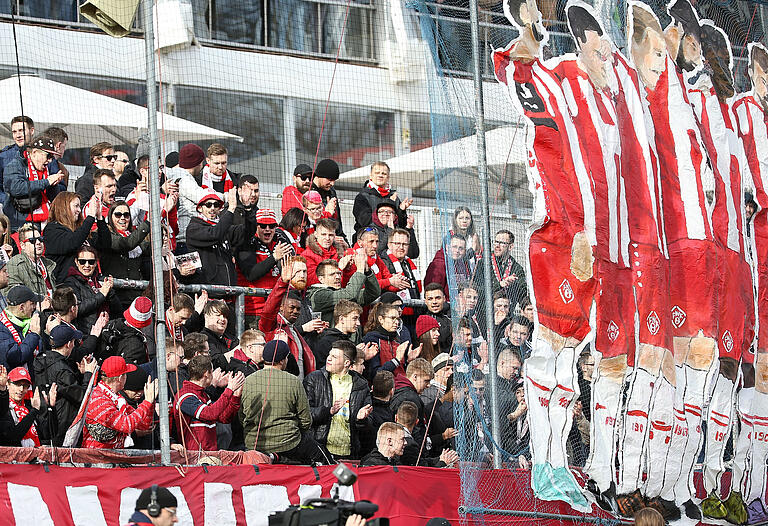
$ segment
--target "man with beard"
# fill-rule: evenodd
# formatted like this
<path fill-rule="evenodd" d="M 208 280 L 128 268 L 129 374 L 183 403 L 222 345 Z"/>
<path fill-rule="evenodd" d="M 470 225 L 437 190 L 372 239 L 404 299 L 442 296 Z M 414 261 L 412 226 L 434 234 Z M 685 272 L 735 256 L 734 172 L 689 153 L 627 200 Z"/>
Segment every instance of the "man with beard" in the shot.
<path fill-rule="evenodd" d="M 577 132 L 571 120 L 563 91 L 551 68 L 540 59 L 546 35 L 535 0 L 509 0 L 504 4 L 506 17 L 519 29 L 520 35 L 505 48 L 493 52 L 494 68 L 497 79 L 506 86 L 516 108 L 530 123 L 528 172 L 532 187 L 536 188 L 534 225 L 529 242 L 529 260 L 538 321 L 532 354 L 526 361 L 526 391 L 531 402 L 529 410 L 533 467 L 532 486 L 537 497 L 547 500 L 564 500 L 576 509 L 588 509 L 588 504 L 568 467 L 566 444 L 576 401 L 575 362 L 583 341 L 590 331 L 589 315 L 595 288 L 592 247 L 595 243 L 595 204 L 592 198 L 588 173 L 578 146 Z"/>
<path fill-rule="evenodd" d="M 427 283 L 437 283 L 441 285 L 446 298 L 450 297 L 448 278 L 449 274 L 446 271 L 447 264 L 453 267 L 452 277 L 458 287 L 471 281 L 473 276 L 473 262 L 466 257 L 466 239 L 463 235 L 456 233 L 451 233 L 448 245 L 440 248 L 436 253 L 425 274 L 425 279 Z"/>
<path fill-rule="evenodd" d="M 315 357 L 309 345 L 294 325 L 298 318 L 301 310 L 301 300 L 296 291 L 302 291 L 306 288 L 307 280 L 307 266 L 306 259 L 300 256 L 289 257 L 283 258 L 280 276 L 266 300 L 258 328 L 266 335 L 267 340 L 281 339 L 288 344 L 290 351 L 286 371 L 297 376 L 302 379 L 308 374 L 316 369 Z M 321 320 L 311 320 L 302 326 L 302 331 L 306 333 L 313 331 L 320 332 L 324 327 Z M 289 283 L 294 289 L 289 291 Z"/>
<path fill-rule="evenodd" d="M 395 292 L 407 286 L 407 281 L 402 274 L 398 274 L 392 275 L 389 268 L 378 254 L 377 250 L 379 243 L 379 235 L 373 228 L 366 228 L 363 232 L 358 234 L 356 244 L 346 251 L 345 255 L 352 255 L 357 251 L 363 251 L 367 257 L 368 267 L 375 275 L 382 292 L 388 291 Z M 344 281 L 348 281 L 349 277 L 356 271 L 354 260 L 344 269 Z"/>
<path fill-rule="evenodd" d="M 208 147 L 206 154 L 206 163 L 203 167 L 202 172 L 202 188 L 214 191 L 218 193 L 223 194 L 234 188 L 237 183 L 240 174 L 231 172 L 227 169 L 228 161 L 228 151 L 222 144 L 214 143 Z"/>
<path fill-rule="evenodd" d="M 738 123 L 738 134 L 742 141 L 754 191 L 754 200 L 758 207 L 752 219 L 752 253 L 754 257 L 757 294 L 757 316 L 758 322 L 757 349 L 754 370 L 745 370 L 743 387 L 739 395 L 738 408 L 742 425 L 742 431 L 738 443 L 747 445 L 750 454 L 738 455 L 740 449 L 737 445 L 737 458 L 734 464 L 734 482 L 740 482 L 746 486 L 744 502 L 751 503 L 759 498 L 757 509 L 763 506 L 766 480 L 765 464 L 768 453 L 768 442 L 756 439 L 757 428 L 753 425 L 768 418 L 768 210 L 768 187 L 765 182 L 768 177 L 768 51 L 761 43 L 749 43 L 749 73 L 753 90 L 739 96 L 732 106 Z M 751 461 L 745 468 L 741 465 L 748 457 Z"/>
<path fill-rule="evenodd" d="M 248 174 L 243 174 L 238 178 L 237 187 L 238 204 L 235 211 L 233 225 L 238 225 L 242 224 L 246 221 L 256 222 L 255 214 L 258 210 L 258 205 L 260 193 L 259 188 L 259 181 L 254 175 Z"/>
<path fill-rule="evenodd" d="M 293 184 L 285 187 L 282 192 L 281 210 L 283 216 L 292 208 L 302 208 L 302 196 L 310 190 L 314 174 L 311 167 L 306 164 L 300 164 L 294 169 L 293 176 Z"/>
<path fill-rule="evenodd" d="M 744 189 L 741 172 L 748 168 L 742 144 L 737 135 L 736 123 L 731 108 L 731 99 L 735 94 L 732 73 L 732 58 L 730 44 L 725 34 L 710 21 L 702 21 L 699 28 L 703 55 L 706 61 L 706 68 L 702 66 L 701 56 L 689 62 L 695 67 L 690 73 L 684 73 L 689 97 L 699 122 L 703 139 L 715 173 L 715 197 L 712 219 L 713 233 L 723 255 L 718 273 L 720 278 L 719 333 L 719 371 L 712 389 L 705 394 L 705 399 L 709 400 L 707 416 L 704 485 L 709 497 L 701 504 L 704 515 L 716 519 L 745 517 L 746 513 L 739 492 L 735 490 L 724 503 L 718 498 L 720 477 L 725 471 L 724 460 L 725 448 L 732 429 L 734 400 L 740 360 L 751 367 L 753 359 L 750 349 L 754 336 L 754 295 L 752 287 L 751 261 L 744 233 L 745 223 L 744 211 L 740 204 Z M 691 5 L 686 2 L 678 1 L 675 10 L 682 13 L 681 17 L 696 21 Z"/>
<path fill-rule="evenodd" d="M 272 289 L 280 273 L 278 262 L 291 252 L 291 246 L 283 242 L 278 242 L 274 239 L 277 225 L 275 213 L 271 209 L 261 208 L 256 214 L 256 234 L 250 238 L 249 242 L 240 247 L 236 256 L 238 282 L 239 286 Z M 261 314 L 265 299 L 257 296 L 245 296 L 245 306 L 246 324 L 248 328 L 258 328 L 258 319 Z"/>
<path fill-rule="evenodd" d="M 677 62 L 685 64 L 693 60 L 699 37 L 687 16 L 677 16 L 679 7 L 674 4 L 669 8 L 677 23 L 670 26 L 665 34 L 661 32 L 658 20 L 648 7 L 639 3 L 631 3 L 630 50 L 646 90 L 644 103 L 647 116 L 648 135 L 653 137 L 659 168 L 663 207 L 662 214 L 670 262 L 669 292 L 675 366 L 675 383 L 674 422 L 667 450 L 650 451 L 649 467 L 652 483 L 646 484 L 646 495 L 685 505 L 686 514 L 692 519 L 700 518 L 700 513 L 690 500 L 693 493 L 693 467 L 701 441 L 701 417 L 706 387 L 713 369 L 718 337 L 717 280 L 702 280 L 701 276 L 709 274 L 719 259 L 703 189 L 703 182 L 712 180 L 713 176 L 701 139 L 698 125 L 674 61 L 682 48 L 684 56 Z M 663 466 L 663 475 L 653 472 Z"/>

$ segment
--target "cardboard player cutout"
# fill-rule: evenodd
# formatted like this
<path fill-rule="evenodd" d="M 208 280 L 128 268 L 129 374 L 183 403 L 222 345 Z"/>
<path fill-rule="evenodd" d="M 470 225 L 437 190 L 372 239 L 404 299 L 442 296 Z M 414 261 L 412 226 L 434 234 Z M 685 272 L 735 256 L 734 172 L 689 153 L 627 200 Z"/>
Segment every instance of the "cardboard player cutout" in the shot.
<path fill-rule="evenodd" d="M 752 85 L 752 91 L 738 96 L 732 107 L 738 123 L 738 134 L 742 141 L 748 167 L 745 176 L 753 190 L 758 209 L 752 218 L 752 248 L 756 294 L 757 328 L 757 354 L 754 358 L 754 367 L 745 366 L 743 385 L 738 397 L 737 406 L 741 428 L 737 443 L 733 478 L 749 507 L 748 512 L 765 513 L 766 470 L 765 465 L 768 454 L 768 383 L 768 211 L 766 207 L 768 203 L 768 128 L 766 124 L 768 105 L 768 52 L 762 44 L 752 43 L 748 45 L 749 55 L 749 74 Z"/>
<path fill-rule="evenodd" d="M 535 328 L 533 350 L 526 362 L 524 375 L 529 411 L 533 467 L 532 486 L 536 495 L 544 500 L 564 500 L 581 509 L 588 509 L 587 502 L 568 468 L 566 443 L 573 416 L 573 406 L 578 396 L 575 365 L 578 354 L 590 331 L 589 317 L 595 288 L 593 248 L 595 244 L 595 208 L 590 181 L 562 88 L 551 67 L 541 59 L 542 46 L 547 37 L 535 1 L 506 0 L 504 7 L 506 16 L 520 31 L 520 36 L 505 49 L 493 53 L 496 76 L 507 88 L 515 106 L 531 125 L 528 137 L 528 170 L 531 189 L 534 194 L 535 215 L 528 241 L 529 278 L 538 320 Z"/>

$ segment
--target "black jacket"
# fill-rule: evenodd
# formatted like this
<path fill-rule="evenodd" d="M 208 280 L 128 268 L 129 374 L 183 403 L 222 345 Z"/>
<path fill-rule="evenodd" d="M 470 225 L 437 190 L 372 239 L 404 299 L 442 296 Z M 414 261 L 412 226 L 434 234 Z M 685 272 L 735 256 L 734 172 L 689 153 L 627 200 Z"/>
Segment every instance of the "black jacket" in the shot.
<path fill-rule="evenodd" d="M 94 291 L 90 285 L 86 282 L 86 278 L 79 271 L 75 265 L 70 270 L 68 275 L 62 284 L 71 288 L 79 301 L 78 314 L 74 324 L 85 334 L 88 334 L 103 308 L 107 309 L 109 313 L 110 319 L 120 318 L 123 313 L 122 305 L 114 289 L 112 289 L 108 292 L 106 298 L 100 291 Z"/>
<path fill-rule="evenodd" d="M 48 410 L 47 404 L 41 398 L 41 406 L 40 410 L 33 408 L 29 400 L 24 401 L 25 406 L 29 409 L 29 413 L 17 423 L 15 423 L 9 409 L 0 414 L 0 446 L 4 446 L 21 447 L 21 442 L 24 436 L 33 424 L 36 426 L 37 431 L 41 444 L 50 444 L 51 438 L 58 433 L 58 422 L 56 416 L 56 412 L 52 410 Z M 5 398 L 7 405 L 8 395 L 8 390 L 0 391 L 0 396 Z"/>
<path fill-rule="evenodd" d="M 82 225 L 74 231 L 57 222 L 49 222 L 43 230 L 43 237 L 45 245 L 45 256 L 51 259 L 57 264 L 54 272 L 57 284 L 63 282 L 67 275 L 69 270 L 73 266 L 76 254 L 91 234 L 91 229 L 95 221 L 91 216 L 85 218 Z M 106 224 L 100 220 L 98 235 L 102 235 L 106 230 Z"/>
<path fill-rule="evenodd" d="M 245 377 L 247 377 L 257 371 L 261 369 L 262 367 L 249 361 L 247 362 L 234 357 L 229 360 L 228 368 L 234 375 L 238 372 L 242 372 Z"/>
<path fill-rule="evenodd" d="M 390 465 L 394 466 L 397 465 L 401 465 L 400 457 L 396 456 L 391 458 L 384 457 L 377 448 L 372 451 L 364 456 L 360 463 L 360 466 L 371 466 Z"/>
<path fill-rule="evenodd" d="M 84 206 L 87 201 L 93 196 L 95 192 L 94 188 L 93 177 L 98 168 L 95 164 L 91 163 L 85 168 L 84 173 L 75 181 L 75 191 L 81 198 L 81 202 Z"/>
<path fill-rule="evenodd" d="M 379 427 L 385 422 L 394 422 L 394 415 L 390 407 L 389 402 L 376 398 L 372 398 L 372 405 L 373 409 L 368 418 L 368 424 L 365 429 L 361 430 L 360 438 L 361 440 L 361 453 L 366 454 L 376 448 L 376 439 Z"/>
<path fill-rule="evenodd" d="M 195 251 L 199 252 L 202 267 L 196 271 L 192 281 L 196 283 L 226 285 L 237 285 L 237 277 L 233 257 L 235 250 L 245 243 L 248 223 L 241 225 L 233 226 L 233 214 L 227 210 L 221 214 L 218 222 L 213 225 L 198 217 L 193 217 L 188 225 L 186 235 L 186 244 L 190 252 Z"/>
<path fill-rule="evenodd" d="M 353 208 L 353 214 L 355 218 L 355 235 L 362 228 L 372 225 L 372 216 L 380 202 L 387 200 L 392 200 L 388 197 L 383 197 L 374 189 L 367 186 L 368 180 L 360 191 L 355 198 Z M 407 217 L 406 212 L 400 209 L 401 200 L 399 197 L 394 201 L 397 211 L 398 225 L 406 226 Z"/>
<path fill-rule="evenodd" d="M 149 241 L 146 239 L 150 231 L 150 223 L 144 220 L 126 238 L 109 229 L 108 235 L 101 236 L 99 246 L 101 271 L 103 275 L 110 275 L 116 278 L 136 280 L 144 279 L 142 269 L 150 251 Z M 121 302 L 123 309 L 127 309 L 135 298 L 141 295 L 141 291 L 125 289 L 119 289 L 116 293 Z M 129 257 L 129 252 L 137 247 L 141 247 L 142 253 L 137 257 Z"/>
<path fill-rule="evenodd" d="M 441 349 L 447 352 L 453 347 L 452 329 L 452 323 L 450 315 L 450 310 L 449 303 L 446 303 L 442 311 L 438 315 L 427 310 L 426 314 L 432 317 L 438 322 L 440 331 L 439 344 Z"/>
<path fill-rule="evenodd" d="M 225 372 L 229 370 L 229 366 L 227 358 L 224 355 L 239 344 L 238 339 L 232 340 L 223 335 L 219 335 L 207 328 L 203 328 L 200 332 L 206 336 L 208 341 L 210 358 L 211 358 L 214 369 L 219 368 Z"/>
<path fill-rule="evenodd" d="M 324 446 L 327 442 L 331 421 L 330 409 L 334 402 L 330 375 L 324 367 L 311 373 L 305 377 L 303 383 L 306 390 L 312 418 L 312 432 L 316 440 Z M 365 379 L 354 371 L 350 371 L 353 380 L 352 389 L 349 397 L 351 456 L 356 459 L 360 452 L 360 444 L 359 431 L 367 426 L 367 421 L 357 421 L 357 414 L 362 407 L 372 403 L 368 384 Z"/>
<path fill-rule="evenodd" d="M 334 326 L 322 332 L 319 337 L 316 344 L 312 348 L 315 358 L 316 366 L 321 367 L 325 364 L 327 358 L 334 343 L 339 340 L 345 340 L 350 341 L 350 336 L 342 332 Z"/>
<path fill-rule="evenodd" d="M 150 361 L 154 358 L 155 352 L 154 346 L 150 346 L 148 340 L 141 330 L 126 324 L 124 319 L 109 320 L 107 327 L 112 328 L 119 336 L 117 340 L 116 347 L 114 354 L 122 356 L 127 363 L 138 365 L 146 363 Z"/>
<path fill-rule="evenodd" d="M 421 446 L 413 437 L 406 434 L 406 445 L 400 460 L 403 465 L 416 466 L 418 461 L 418 466 L 433 467 L 444 467 L 447 465 L 438 457 L 426 457 L 426 447 L 421 453 L 421 458 L 419 458 L 419 453 Z"/>
<path fill-rule="evenodd" d="M 54 443 L 58 446 L 62 445 L 68 428 L 74 421 L 92 375 L 89 371 L 82 375 L 71 360 L 57 352 L 50 350 L 45 353 L 39 355 L 34 359 L 35 385 L 42 391 L 48 392 L 52 383 L 57 383 L 57 398 L 55 406 L 59 431 L 55 434 Z M 90 345 L 95 347 L 97 338 L 90 335 L 86 340 L 91 340 Z"/>

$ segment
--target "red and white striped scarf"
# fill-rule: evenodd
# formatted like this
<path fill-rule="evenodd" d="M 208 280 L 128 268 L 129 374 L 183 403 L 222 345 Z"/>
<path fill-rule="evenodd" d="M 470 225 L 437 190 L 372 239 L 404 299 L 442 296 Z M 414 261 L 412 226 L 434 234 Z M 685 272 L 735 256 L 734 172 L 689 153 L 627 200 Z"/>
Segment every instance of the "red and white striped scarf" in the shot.
<path fill-rule="evenodd" d="M 41 194 L 42 199 L 40 207 L 35 210 L 27 216 L 27 221 L 38 222 L 43 222 L 47 221 L 49 214 L 49 204 L 46 191 L 42 191 Z M 48 173 L 46 166 L 39 172 L 34 166 L 27 150 L 23 154 L 27 161 L 29 174 L 29 181 L 35 181 L 47 179 Z"/>
<path fill-rule="evenodd" d="M 202 188 L 216 191 L 213 186 L 214 183 L 218 183 L 224 180 L 224 186 L 223 191 L 224 193 L 233 188 L 234 188 L 234 183 L 227 170 L 221 177 L 211 173 L 209 166 L 206 164 L 203 169 L 202 176 Z"/>
<path fill-rule="evenodd" d="M 504 276 L 502 278 L 499 268 L 496 256 L 493 254 L 491 254 L 492 267 L 497 280 L 500 282 L 510 277 L 511 272 L 513 265 L 509 264 L 511 262 L 508 258 L 506 262 L 507 264 L 504 272 Z"/>
<path fill-rule="evenodd" d="M 181 325 L 176 326 L 169 321 L 167 313 L 165 319 L 166 327 L 169 332 L 174 340 L 181 343 L 184 339 L 183 333 Z"/>
<path fill-rule="evenodd" d="M 1 311 L 0 314 L 0 321 L 10 332 L 16 344 L 21 344 L 22 340 L 21 336 L 16 329 L 16 327 L 12 324 L 7 315 L 5 311 Z"/>
<path fill-rule="evenodd" d="M 381 197 L 389 197 L 391 190 L 391 184 L 387 183 L 382 187 L 377 186 L 369 180 L 367 183 L 367 187 L 373 189 L 377 191 Z"/>
<path fill-rule="evenodd" d="M 403 260 L 408 264 L 411 274 L 416 282 L 416 288 L 420 295 L 422 291 L 422 281 L 418 270 L 415 263 L 407 256 Z M 388 249 L 385 253 L 392 263 L 396 274 L 404 273 L 401 261 Z"/>
<path fill-rule="evenodd" d="M 30 413 L 29 409 L 23 403 L 18 403 L 13 400 L 9 400 L 9 405 L 14 422 L 17 424 Z M 41 445 L 36 427 L 33 423 L 22 439 L 21 444 L 22 447 L 38 447 Z"/>
<path fill-rule="evenodd" d="M 42 258 L 38 258 L 35 264 L 40 275 L 45 285 L 46 289 L 46 296 L 51 298 L 53 293 L 53 286 L 45 264 L 42 260 Z"/>

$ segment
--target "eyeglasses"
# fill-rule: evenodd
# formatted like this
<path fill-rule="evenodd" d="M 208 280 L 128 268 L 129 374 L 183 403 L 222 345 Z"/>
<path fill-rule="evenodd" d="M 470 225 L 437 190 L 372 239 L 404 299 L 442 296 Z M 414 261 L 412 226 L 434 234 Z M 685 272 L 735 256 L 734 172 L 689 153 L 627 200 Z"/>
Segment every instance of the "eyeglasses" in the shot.
<path fill-rule="evenodd" d="M 494 244 L 501 245 L 508 245 L 511 243 L 509 242 L 497 240 L 494 240 Z"/>
<path fill-rule="evenodd" d="M 87 265 L 95 265 L 96 261 L 96 259 L 90 259 L 78 258 L 77 261 L 79 264 L 84 266 Z"/>
<path fill-rule="evenodd" d="M 109 161 L 114 161 L 117 159 L 117 155 L 100 155 L 99 158 L 105 159 Z"/>
<path fill-rule="evenodd" d="M 274 229 L 278 226 L 275 224 L 264 224 L 258 223 L 257 226 L 264 229 Z"/>
<path fill-rule="evenodd" d="M 201 206 L 208 208 L 221 208 L 222 204 L 218 201 L 207 201 L 201 204 Z"/>
<path fill-rule="evenodd" d="M 114 212 L 113 215 L 116 218 L 130 218 L 130 212 Z"/>
<path fill-rule="evenodd" d="M 395 246 L 405 247 L 409 245 L 409 242 L 391 242 L 392 245 Z"/>
<path fill-rule="evenodd" d="M 311 212 L 313 213 L 320 212 L 323 208 L 322 206 L 319 206 L 315 207 L 307 207 L 307 212 Z"/>
<path fill-rule="evenodd" d="M 246 348 L 252 348 L 265 347 L 266 343 L 267 342 L 255 342 L 253 343 L 244 345 L 243 347 Z"/>
<path fill-rule="evenodd" d="M 43 243 L 43 238 L 38 236 L 37 237 L 33 237 L 23 240 L 23 242 L 33 244 L 37 242 Z"/>
<path fill-rule="evenodd" d="M 401 317 L 398 315 L 393 315 L 391 316 L 381 316 L 385 319 L 389 319 L 394 320 L 394 319 L 398 319 Z"/>

